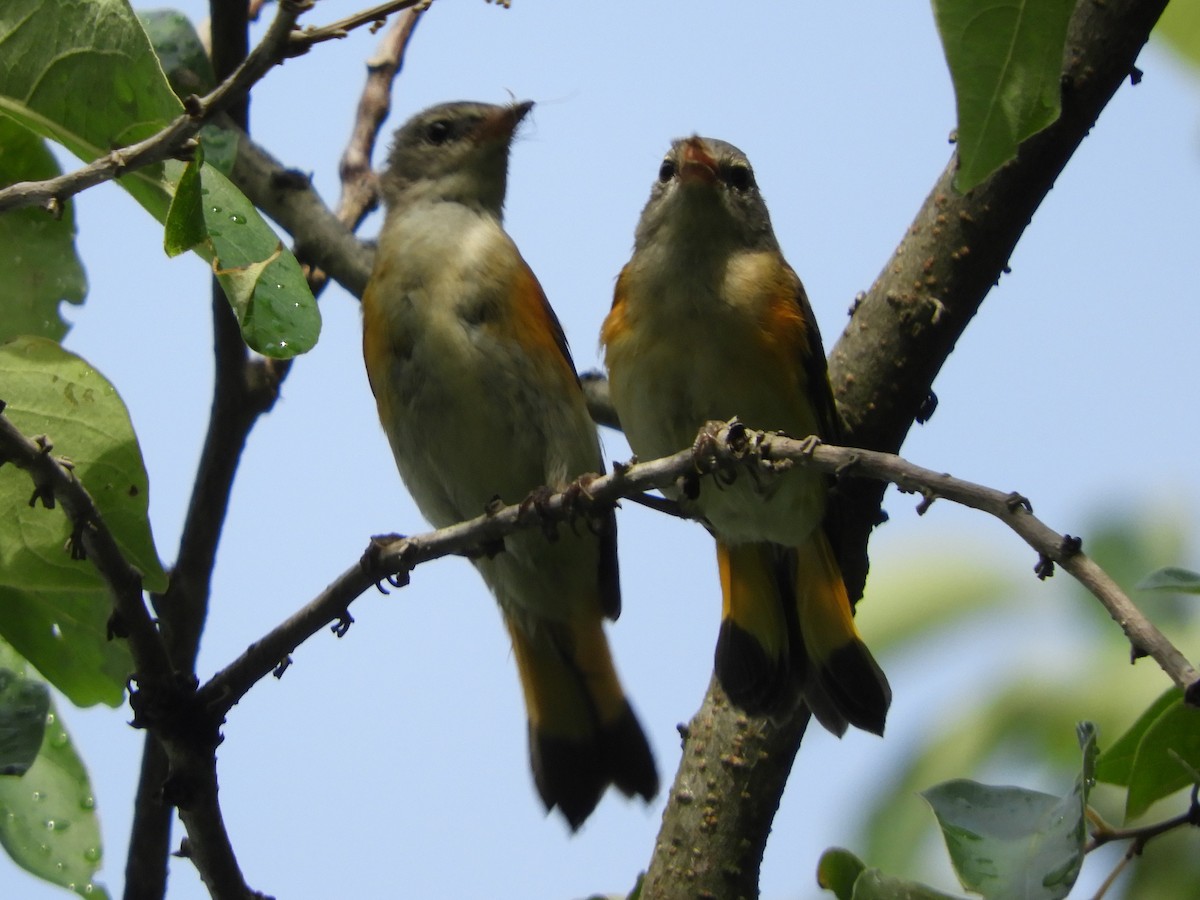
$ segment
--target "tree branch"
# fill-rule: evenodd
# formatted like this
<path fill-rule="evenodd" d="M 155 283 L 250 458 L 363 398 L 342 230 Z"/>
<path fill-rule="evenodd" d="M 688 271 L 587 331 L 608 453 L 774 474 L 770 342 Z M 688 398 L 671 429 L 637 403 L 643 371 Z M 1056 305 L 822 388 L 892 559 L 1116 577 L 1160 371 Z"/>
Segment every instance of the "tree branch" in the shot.
<path fill-rule="evenodd" d="M 1062 114 L 1056 122 L 1021 145 L 1017 157 L 972 191 L 961 195 L 952 188 L 958 157 L 952 158 L 870 290 L 857 302 L 845 330 L 830 354 L 830 376 L 846 426 L 845 443 L 892 452 L 898 451 L 914 420 L 928 419 L 933 381 L 988 293 L 1007 271 L 1007 261 L 1031 218 L 1113 95 L 1134 69 L 1135 59 L 1166 4 L 1164 0 L 1111 0 L 1081 0 L 1069 28 L 1062 75 Z M 844 543 L 864 549 L 869 531 L 879 519 L 881 486 L 863 483 L 858 494 L 847 498 L 849 527 Z M 851 597 L 860 595 L 867 567 L 865 549 L 854 565 L 845 567 L 855 582 Z"/>
<path fill-rule="evenodd" d="M 378 203 L 378 187 L 371 160 L 379 132 L 390 111 L 393 83 L 402 68 L 405 52 L 426 7 L 417 7 L 408 10 L 390 26 L 373 55 L 367 62 L 368 75 L 358 105 L 350 139 L 340 161 L 339 168 L 342 192 L 338 205 L 338 218 L 352 232 Z"/>
<path fill-rule="evenodd" d="M 520 529 L 568 523 L 639 493 L 672 485 L 684 478 L 753 470 L 757 479 L 770 478 L 797 465 L 849 477 L 877 478 L 922 495 L 923 507 L 939 497 L 997 516 L 1039 553 L 1038 577 L 1050 575 L 1045 561 L 1052 560 L 1077 577 L 1106 606 L 1138 650 L 1151 655 L 1175 682 L 1189 690 L 1190 702 L 1200 704 L 1196 670 L 1144 616 L 1105 573 L 1082 553 L 1078 540 L 1053 531 L 1033 516 L 1025 499 L 918 467 L 892 454 L 830 445 L 747 429 L 735 422 L 707 424 L 695 447 L 658 460 L 615 466 L 612 474 L 582 476 L 575 484 L 536 503 L 527 501 L 495 509 L 466 522 L 413 537 L 387 536 L 374 539 L 358 563 L 346 570 L 312 601 L 253 645 L 200 689 L 200 701 L 212 715 L 223 715 L 268 673 L 281 674 L 296 647 L 323 628 L 336 622 L 335 632 L 343 633 L 352 621 L 347 608 L 369 587 L 386 579 L 396 586 L 407 585 L 410 573 L 420 564 L 449 555 L 473 556 L 492 550 L 504 537 Z M 697 733 L 722 735 L 717 741 L 738 759 L 759 759 L 762 753 L 777 753 L 773 740 L 799 743 L 805 723 L 800 719 L 773 725 L 730 709 L 722 694 L 711 691 L 723 713 L 703 712 L 691 727 Z M 765 775 L 781 790 L 787 773 L 768 766 Z M 738 788 L 763 803 L 756 791 L 742 783 Z M 756 741 L 754 752 L 743 752 L 745 741 Z M 743 749 L 730 751 L 727 738 Z M 777 794 L 769 802 L 773 815 Z M 718 765 L 730 764 L 723 756 Z"/>
<path fill-rule="evenodd" d="M 830 355 L 830 375 L 849 444 L 896 452 L 913 421 L 929 411 L 932 382 L 992 285 L 999 281 L 1012 250 L 1038 206 L 1113 94 L 1133 69 L 1136 57 L 1165 5 L 1165 0 L 1081 0 L 1072 16 L 1064 59 L 1062 116 L 1053 126 L 1024 143 L 1016 159 L 966 195 L 955 195 L 950 182 L 957 162 L 951 161 L 869 292 L 858 303 L 848 326 Z M 671 849 L 661 838 L 642 887 L 642 900 L 728 894 L 733 887 L 748 897 L 757 896 L 758 865 L 743 869 L 739 844 L 724 834 L 697 827 L 687 832 L 687 846 L 695 858 L 708 861 L 709 868 L 690 881 L 673 877 Z M 852 598 L 861 596 L 867 573 L 866 540 L 881 517 L 882 485 L 846 480 L 832 504 L 831 519 L 839 532 L 839 557 Z M 732 745 L 715 742 L 686 750 L 665 812 L 663 836 L 690 813 L 679 793 L 709 770 L 716 770 Z M 733 793 L 729 803 L 754 803 L 739 840 L 764 841 L 774 817 L 771 805 Z M 760 765 L 789 770 L 796 746 L 784 735 L 769 737 Z M 722 706 L 719 692 L 709 691 L 696 718 L 729 718 L 734 712 Z M 717 733 L 733 733 L 734 724 L 727 722 Z"/>
<path fill-rule="evenodd" d="M 344 36 L 350 29 L 375 22 L 397 10 L 426 5 L 429 0 L 395 0 L 328 26 L 301 31 L 293 30 L 297 19 L 313 6 L 313 0 L 279 0 L 278 11 L 262 40 L 238 68 L 203 98 L 192 97 L 185 101 L 185 112 L 151 137 L 109 152 L 79 169 L 44 181 L 16 183 L 0 190 L 0 211 L 38 205 L 54 212 L 65 199 L 94 186 L 140 168 L 189 153 L 196 133 L 215 116 L 244 101 L 250 89 L 274 67 L 286 59 L 306 52 L 316 43 Z"/>
<path fill-rule="evenodd" d="M 306 262 L 319 267 L 355 297 L 360 297 L 370 275 L 374 254 L 372 248 L 357 239 L 324 203 L 307 176 L 293 169 L 287 169 L 243 135 L 240 139 L 232 178 L 245 195 L 293 237 L 295 255 Z"/>
<path fill-rule="evenodd" d="M 53 445 L 48 437 L 44 435 L 31 439 L 22 434 L 3 413 L 4 403 L 0 399 L 0 463 L 9 462 L 28 472 L 34 486 L 30 506 L 39 501 L 48 510 L 59 504 L 72 524 L 71 551 L 88 560 L 107 585 L 112 595 L 115 612 L 120 621 L 120 631 L 126 632 L 139 679 L 165 679 L 171 670 L 165 647 L 145 604 L 142 588 L 142 573 L 128 562 L 90 495 L 76 478 L 70 465 L 50 455 Z"/>
<path fill-rule="evenodd" d="M 389 0 L 389 1 L 347 17 L 325 26 L 309 27 L 292 35 L 290 40 L 293 56 L 303 53 L 319 42 L 346 37 L 349 31 L 364 25 L 378 27 L 394 12 L 405 10 L 413 10 L 418 15 L 428 9 L 434 0 Z"/>

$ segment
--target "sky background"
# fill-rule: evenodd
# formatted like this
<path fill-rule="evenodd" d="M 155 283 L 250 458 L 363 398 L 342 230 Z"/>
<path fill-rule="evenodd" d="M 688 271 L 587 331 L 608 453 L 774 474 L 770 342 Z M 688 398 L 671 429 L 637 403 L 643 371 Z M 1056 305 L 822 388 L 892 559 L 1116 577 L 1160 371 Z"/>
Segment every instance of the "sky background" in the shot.
<path fill-rule="evenodd" d="M 924 4 L 515 0 L 510 10 L 472 0 L 438 0 L 419 26 L 397 86 L 389 131 L 429 104 L 454 99 L 538 101 L 513 151 L 506 224 L 557 309 L 581 371 L 599 366 L 597 335 L 659 161 L 672 138 L 697 132 L 733 142 L 750 155 L 784 252 L 805 282 L 828 347 L 840 336 L 854 294 L 869 287 L 950 156 L 955 102 L 929 8 Z M 218 759 L 224 812 L 250 886 L 278 897 L 390 896 L 559 900 L 627 890 L 648 861 L 680 749 L 675 727 L 696 712 L 709 677 L 720 602 L 711 542 L 701 528 L 628 506 L 620 514 L 624 615 L 609 632 L 620 673 L 657 754 L 665 790 L 650 808 L 610 794 L 577 836 L 542 811 L 527 770 L 524 716 L 512 656 L 491 598 L 467 562 L 447 559 L 419 569 L 406 590 L 361 597 L 345 639 L 322 632 L 299 649 L 284 679 L 263 681 L 230 713 Z M 1028 496 L 1048 525 L 1075 534 L 1104 515 L 1150 507 L 1194 521 L 1200 481 L 1196 466 L 1200 253 L 1200 81 L 1153 45 L 1141 55 L 1142 84 L 1122 87 L 1029 226 L 1003 277 L 934 384 L 941 404 L 929 424 L 915 428 L 902 452 L 915 463 Z M 255 428 L 242 463 L 218 563 L 199 673 L 206 679 L 356 561 L 372 534 L 426 530 L 395 471 L 361 364 L 358 302 L 336 287 L 322 296 L 322 341 L 293 368 L 277 407 Z M 1035 555 L 998 523 L 943 502 L 919 519 L 913 499 L 889 494 L 891 521 L 872 538 L 872 577 L 858 619 L 867 641 L 889 614 L 889 585 L 912 585 L 923 567 L 985 558 L 1030 597 L 1022 632 L 975 629 L 882 660 L 895 694 L 886 740 L 853 731 L 840 741 L 814 728 L 800 752 L 765 858 L 762 888 L 766 899 L 820 897 L 812 876 L 822 848 L 854 841 L 856 816 L 899 752 L 971 703 L 971 693 L 1019 662 L 1060 652 L 1055 607 L 1069 596 L 1061 577 L 1044 586 L 1030 575 Z M 151 518 L 162 559 L 173 560 L 207 419 L 211 380 L 209 280 L 202 261 L 162 255 L 160 228 L 120 189 L 104 185 L 78 198 L 80 246 L 91 290 L 65 343 L 114 382 L 129 407 L 149 472 Z M 329 203 L 337 199 L 336 167 L 376 38 L 362 30 L 275 69 L 253 94 L 252 133 L 284 163 L 308 171 Z M 106 845 L 100 880 L 119 897 L 142 735 L 127 727 L 129 709 L 79 711 L 59 703 L 92 774 Z M 0 861 L 0 897 L 65 897 Z M 206 897 L 189 862 L 172 861 L 170 898 Z M 302 21 L 325 24 L 359 8 L 352 2 L 322 0 Z M 619 434 L 602 433 L 610 460 L 629 455 Z M 179 7 L 199 20 L 207 5 L 190 0 Z M 1123 665 L 1124 657 L 1073 664 Z M 1151 679 L 1147 702 L 1167 681 Z"/>

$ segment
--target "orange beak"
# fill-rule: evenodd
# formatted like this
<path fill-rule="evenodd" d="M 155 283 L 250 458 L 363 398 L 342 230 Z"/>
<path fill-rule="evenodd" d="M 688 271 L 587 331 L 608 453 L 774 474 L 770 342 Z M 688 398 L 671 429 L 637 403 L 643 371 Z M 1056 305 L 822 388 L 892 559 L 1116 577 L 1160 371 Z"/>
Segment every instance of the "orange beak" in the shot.
<path fill-rule="evenodd" d="M 698 181 L 711 184 L 717 179 L 717 163 L 708 152 L 701 138 L 694 136 L 684 141 L 682 163 L 680 175 L 682 181 Z"/>

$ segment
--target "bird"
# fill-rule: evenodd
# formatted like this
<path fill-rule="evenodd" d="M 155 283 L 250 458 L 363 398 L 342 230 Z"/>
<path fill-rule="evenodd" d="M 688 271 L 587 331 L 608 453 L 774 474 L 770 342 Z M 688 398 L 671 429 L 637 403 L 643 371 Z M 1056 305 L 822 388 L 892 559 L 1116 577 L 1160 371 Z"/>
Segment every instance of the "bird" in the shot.
<path fill-rule="evenodd" d="M 590 417 L 564 333 L 538 281 L 502 224 L 511 143 L 532 102 L 501 105 L 461 101 L 436 105 L 417 114 L 398 129 L 379 183 L 386 211 L 370 279 L 362 296 L 364 361 L 380 419 L 401 476 L 422 514 L 437 528 L 478 516 L 494 502 L 523 503 L 539 490 L 568 488 L 574 476 L 604 471 L 598 432 Z M 603 623 L 617 618 L 621 608 L 615 513 L 593 511 L 588 524 L 560 529 L 553 541 L 539 528 L 505 536 L 502 551 L 472 559 L 497 602 L 510 639 L 527 711 L 530 762 L 535 784 L 548 813 L 557 808 L 574 832 L 586 821 L 609 785 L 650 801 L 658 791 L 658 776 L 650 745 L 618 679 Z"/>
<path fill-rule="evenodd" d="M 747 154 L 726 141 L 695 135 L 674 141 L 663 160 L 636 229 L 632 256 L 617 277 L 614 299 L 601 332 L 612 403 L 634 454 L 641 460 L 663 457 L 693 445 L 706 422 L 737 419 L 747 427 L 836 442 L 841 432 L 818 326 L 802 283 L 783 256 Z M 667 492 L 706 524 L 715 537 L 723 606 L 713 665 L 717 681 L 733 704 L 750 714 L 787 715 L 803 700 L 821 725 L 840 737 L 850 725 L 882 736 L 891 696 L 888 680 L 859 635 L 827 525 L 828 477 L 809 469 L 796 468 L 776 477 L 741 471 L 730 485 L 707 479 L 694 499 L 673 488 Z"/>

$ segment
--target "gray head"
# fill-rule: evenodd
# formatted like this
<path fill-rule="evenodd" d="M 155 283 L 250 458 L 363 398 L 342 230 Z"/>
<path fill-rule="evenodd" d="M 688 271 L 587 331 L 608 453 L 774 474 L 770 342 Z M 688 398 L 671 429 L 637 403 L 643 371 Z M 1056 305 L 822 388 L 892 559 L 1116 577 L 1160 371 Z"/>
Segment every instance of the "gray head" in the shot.
<path fill-rule="evenodd" d="M 420 201 L 444 201 L 461 203 L 499 214 L 505 197 L 509 151 L 516 128 L 534 104 L 530 101 L 504 106 L 458 100 L 434 106 L 414 116 L 397 130 L 381 182 L 384 199 L 389 206 Z"/>
<path fill-rule="evenodd" d="M 649 241 L 685 241 L 693 245 L 710 246 L 714 241 L 740 249 L 763 250 L 778 249 L 766 205 L 759 191 L 752 168 L 746 155 L 736 147 L 722 140 L 694 136 L 674 141 L 661 163 L 658 175 L 636 230 L 635 249 L 641 249 Z"/>

